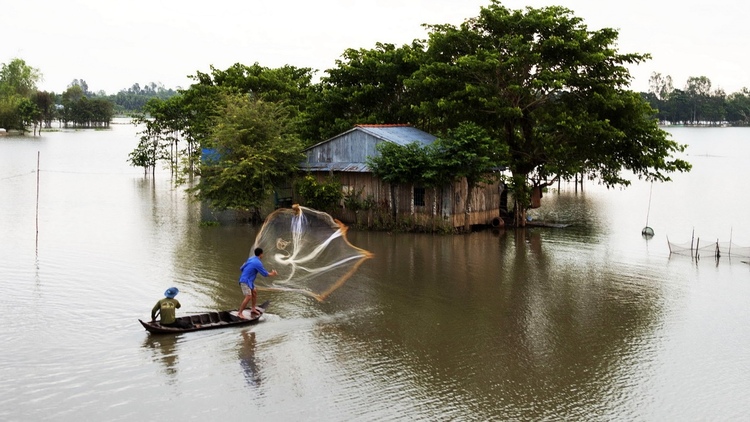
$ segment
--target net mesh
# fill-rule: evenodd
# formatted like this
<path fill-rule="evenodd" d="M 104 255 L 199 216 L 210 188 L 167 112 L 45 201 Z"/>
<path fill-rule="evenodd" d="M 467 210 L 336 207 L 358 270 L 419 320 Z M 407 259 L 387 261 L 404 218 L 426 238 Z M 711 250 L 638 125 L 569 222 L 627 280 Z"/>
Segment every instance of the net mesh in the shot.
<path fill-rule="evenodd" d="M 699 239 L 693 242 L 682 243 L 668 242 L 670 253 L 674 254 L 692 256 L 709 256 L 707 255 L 719 256 L 750 257 L 750 247 L 742 246 L 730 241 L 723 241 L 704 242 Z"/>
<path fill-rule="evenodd" d="M 347 226 L 326 213 L 294 204 L 293 208 L 280 208 L 268 216 L 257 236 L 253 248 L 259 247 L 264 249 L 265 266 L 269 271 L 276 269 L 279 276 L 255 279 L 259 290 L 279 290 L 300 292 L 322 301 L 347 281 L 365 260 L 372 257 L 372 253 L 351 244 L 347 238 Z"/>

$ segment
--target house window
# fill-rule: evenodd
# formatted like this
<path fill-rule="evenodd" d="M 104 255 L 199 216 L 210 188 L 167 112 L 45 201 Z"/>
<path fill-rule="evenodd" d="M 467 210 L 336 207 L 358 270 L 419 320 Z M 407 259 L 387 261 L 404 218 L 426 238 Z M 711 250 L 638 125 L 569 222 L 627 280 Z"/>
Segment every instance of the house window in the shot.
<path fill-rule="evenodd" d="M 415 187 L 414 190 L 414 205 L 417 206 L 425 206 L 425 188 L 423 187 Z"/>

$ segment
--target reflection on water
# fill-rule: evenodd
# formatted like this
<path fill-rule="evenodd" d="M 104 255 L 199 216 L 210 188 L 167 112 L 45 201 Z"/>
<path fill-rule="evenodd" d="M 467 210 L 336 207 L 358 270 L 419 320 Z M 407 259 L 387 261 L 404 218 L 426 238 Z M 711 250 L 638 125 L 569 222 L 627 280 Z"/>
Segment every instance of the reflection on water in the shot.
<path fill-rule="evenodd" d="M 242 342 L 239 355 L 240 364 L 243 370 L 248 386 L 258 388 L 261 383 L 261 376 L 255 354 L 256 343 L 255 332 L 245 330 L 241 332 L 242 336 Z"/>
<path fill-rule="evenodd" d="M 592 183 L 577 191 L 564 184 L 544 194 L 543 207 L 532 212 L 532 218 L 570 226 L 487 231 L 458 236 L 348 231 L 350 242 L 375 254 L 346 283 L 321 303 L 309 297 L 282 292 L 261 292 L 259 300 L 272 300 L 272 313 L 251 329 L 209 330 L 173 336 L 150 336 L 136 321 L 148 317 L 155 298 L 171 285 L 179 287 L 183 313 L 235 308 L 243 298 L 236 284 L 240 265 L 249 254 L 258 228 L 244 224 L 201 227 L 202 209 L 162 172 L 153 178 L 125 165 L 125 157 L 138 143 L 133 128 L 119 126 L 108 132 L 55 132 L 34 140 L 0 139 L 0 305 L 14 321 L 0 325 L 3 358 L 0 362 L 0 420 L 139 420 L 145 417 L 214 420 L 250 413 L 278 420 L 743 420 L 750 416 L 750 405 L 746 402 L 750 311 L 750 265 L 740 259 L 699 259 L 670 255 L 666 238 L 688 242 L 693 228 L 702 239 L 726 238 L 730 232 L 738 245 L 750 245 L 746 211 L 750 205 L 737 182 L 750 178 L 750 131 L 688 131 L 695 164 L 694 173 L 676 176 L 674 184 L 654 184 L 649 221 L 656 234 L 648 240 L 641 236 L 650 198 L 650 184 L 636 182 L 628 189 L 607 190 Z M 35 249 L 35 162 L 38 149 L 42 157 L 39 248 Z"/>
<path fill-rule="evenodd" d="M 163 366 L 163 370 L 170 384 L 174 384 L 176 379 L 179 360 L 178 347 L 180 336 L 174 335 L 148 335 L 144 340 L 142 347 L 150 352 L 153 362 L 157 362 Z"/>
<path fill-rule="evenodd" d="M 618 382 L 635 383 L 642 374 L 632 368 L 631 356 L 639 356 L 642 363 L 653 359 L 653 349 L 643 348 L 639 339 L 652 338 L 658 326 L 659 288 L 651 283 L 646 273 L 638 280 L 624 273 L 630 269 L 620 261 L 592 263 L 585 257 L 598 253 L 595 246 L 565 245 L 566 233 L 560 230 L 529 229 L 525 230 L 479 233 L 450 240 L 453 245 L 447 250 L 442 239 L 431 236 L 393 235 L 374 240 L 367 247 L 388 261 L 379 263 L 377 270 L 385 273 L 380 278 L 398 286 L 398 293 L 382 301 L 385 311 L 376 324 L 369 320 L 344 332 L 365 344 L 360 351 L 372 355 L 367 361 L 395 360 L 389 364 L 424 377 L 411 380 L 434 393 L 449 394 L 456 402 L 449 411 L 457 417 L 473 408 L 474 420 L 485 420 L 501 414 L 511 418 L 541 419 L 558 417 L 585 418 L 593 406 L 620 406 L 612 397 L 630 395 L 628 390 L 617 387 Z M 392 355 L 392 349 L 403 351 L 404 355 Z"/>

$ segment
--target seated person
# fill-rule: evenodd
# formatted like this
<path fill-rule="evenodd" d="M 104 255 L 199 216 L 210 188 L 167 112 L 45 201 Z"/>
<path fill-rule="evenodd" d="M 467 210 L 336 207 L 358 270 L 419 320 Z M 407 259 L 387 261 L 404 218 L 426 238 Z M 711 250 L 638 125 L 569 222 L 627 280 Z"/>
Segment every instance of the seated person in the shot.
<path fill-rule="evenodd" d="M 183 329 L 190 328 L 194 325 L 189 322 L 176 319 L 176 309 L 181 307 L 179 301 L 173 298 L 180 292 L 176 287 L 170 287 L 165 292 L 165 298 L 159 300 L 153 308 L 151 312 L 151 321 L 154 322 L 158 313 L 160 316 L 160 325 L 167 327 L 181 328 Z"/>

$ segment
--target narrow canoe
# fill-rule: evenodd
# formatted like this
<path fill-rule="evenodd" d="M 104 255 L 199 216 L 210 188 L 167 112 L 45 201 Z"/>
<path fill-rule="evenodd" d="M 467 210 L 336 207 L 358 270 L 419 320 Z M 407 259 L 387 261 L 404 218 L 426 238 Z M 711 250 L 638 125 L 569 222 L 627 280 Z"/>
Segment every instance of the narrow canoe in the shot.
<path fill-rule="evenodd" d="M 250 315 L 250 309 L 244 310 L 243 315 L 245 315 L 245 319 L 237 317 L 237 310 L 210 312 L 179 317 L 176 319 L 192 323 L 192 327 L 188 328 L 182 328 L 162 326 L 158 321 L 144 321 L 139 319 L 139 321 L 144 328 L 151 333 L 158 334 L 171 334 L 204 330 L 222 328 L 241 326 L 257 323 L 269 305 L 270 301 L 267 301 L 256 307 L 261 314 Z"/>

